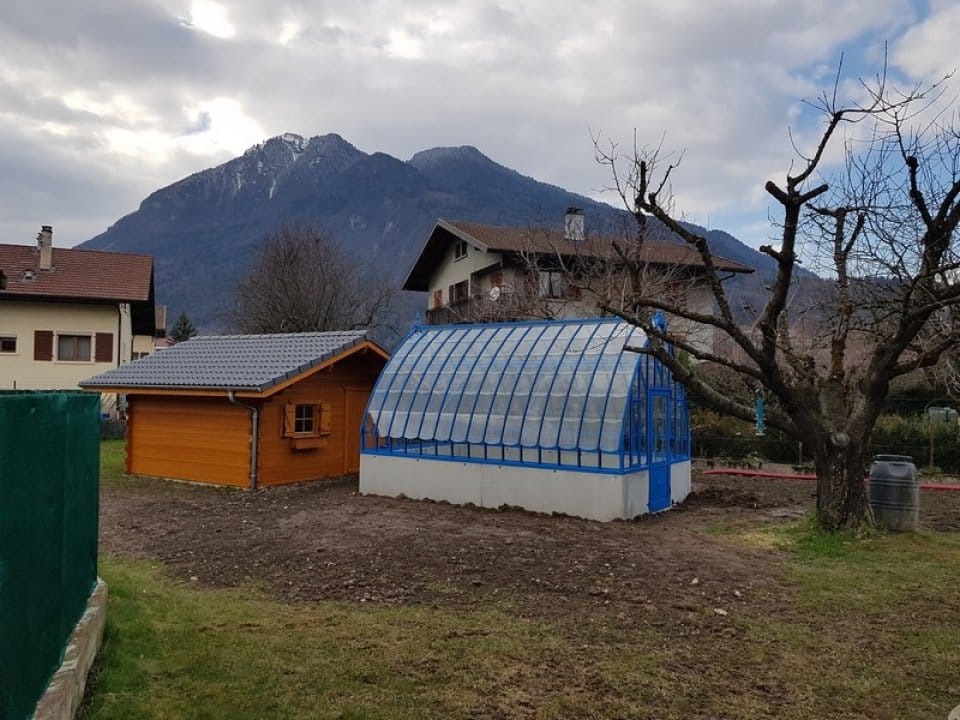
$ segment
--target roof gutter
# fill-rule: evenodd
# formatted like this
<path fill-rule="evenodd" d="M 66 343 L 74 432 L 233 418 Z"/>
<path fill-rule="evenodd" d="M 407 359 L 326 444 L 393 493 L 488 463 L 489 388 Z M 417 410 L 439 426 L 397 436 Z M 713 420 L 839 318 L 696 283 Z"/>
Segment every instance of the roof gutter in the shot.
<path fill-rule="evenodd" d="M 236 398 L 233 389 L 227 389 L 227 397 L 230 403 L 247 409 L 251 411 L 251 448 L 249 478 L 249 489 L 255 492 L 258 488 L 257 466 L 259 439 L 259 411 L 258 407 L 241 403 Z"/>

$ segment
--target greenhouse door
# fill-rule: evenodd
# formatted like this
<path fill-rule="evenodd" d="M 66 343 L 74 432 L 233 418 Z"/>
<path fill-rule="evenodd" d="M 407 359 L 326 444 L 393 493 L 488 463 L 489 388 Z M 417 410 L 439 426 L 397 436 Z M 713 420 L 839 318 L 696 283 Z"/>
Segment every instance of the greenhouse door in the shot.
<path fill-rule="evenodd" d="M 669 392 L 664 390 L 649 390 L 647 394 L 647 445 L 649 449 L 649 497 L 648 510 L 653 513 L 668 509 L 671 505 L 670 470 L 670 441 L 669 434 L 671 425 L 670 418 L 670 399 Z"/>

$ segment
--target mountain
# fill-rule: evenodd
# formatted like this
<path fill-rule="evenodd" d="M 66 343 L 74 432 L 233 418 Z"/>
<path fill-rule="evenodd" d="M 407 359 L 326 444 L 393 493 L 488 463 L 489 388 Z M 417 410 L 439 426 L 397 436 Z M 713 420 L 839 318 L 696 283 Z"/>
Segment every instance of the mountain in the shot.
<path fill-rule="evenodd" d="M 79 247 L 147 253 L 155 257 L 157 300 L 168 305 L 168 318 L 186 312 L 204 332 L 218 329 L 218 314 L 229 302 L 231 284 L 248 268 L 256 248 L 269 232 L 282 223 L 309 223 L 323 228 L 370 268 L 401 282 L 438 217 L 504 225 L 559 224 L 567 207 L 583 207 L 591 229 L 624 222 L 625 212 L 526 176 L 494 162 L 472 146 L 435 148 L 419 152 L 406 162 L 380 152 L 364 153 L 335 133 L 310 138 L 288 133 L 264 141 L 222 165 L 196 173 L 148 196 L 138 209 Z M 713 231 L 708 235 L 715 253 L 760 268 L 758 275 L 739 281 L 750 294 L 770 281 L 773 262 L 722 231 Z M 406 303 L 403 323 L 408 322 L 423 300 L 418 297 Z"/>

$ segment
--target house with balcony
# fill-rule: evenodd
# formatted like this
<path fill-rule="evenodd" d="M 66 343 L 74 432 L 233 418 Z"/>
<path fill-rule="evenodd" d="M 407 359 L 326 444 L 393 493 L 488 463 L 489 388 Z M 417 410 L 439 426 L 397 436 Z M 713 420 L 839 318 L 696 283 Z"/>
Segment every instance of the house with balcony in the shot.
<path fill-rule="evenodd" d="M 153 258 L 146 255 L 60 248 L 53 248 L 53 227 L 43 225 L 35 246 L 0 244 L 0 389 L 32 389 L 41 390 L 76 389 L 80 381 L 152 352 L 156 327 Z M 104 396 L 103 411 L 116 412 L 116 396 Z"/>
<path fill-rule="evenodd" d="M 570 207 L 565 216 L 563 229 L 546 227 L 508 227 L 439 219 L 431 232 L 404 283 L 403 289 L 427 293 L 426 323 L 432 325 L 453 323 L 585 318 L 603 315 L 594 293 L 584 291 L 585 284 L 576 282 L 577 276 L 602 282 L 623 283 L 623 278 L 610 273 L 616 257 L 615 243 L 624 239 L 599 235 L 587 236 L 583 211 Z M 692 247 L 666 238 L 646 238 L 639 252 L 649 279 L 647 284 L 692 309 L 706 313 L 713 311 L 715 300 L 705 280 L 702 258 Z M 715 255 L 714 266 L 727 276 L 754 272 L 754 268 Z M 713 346 L 712 330 L 688 327 L 689 338 L 705 347 Z"/>

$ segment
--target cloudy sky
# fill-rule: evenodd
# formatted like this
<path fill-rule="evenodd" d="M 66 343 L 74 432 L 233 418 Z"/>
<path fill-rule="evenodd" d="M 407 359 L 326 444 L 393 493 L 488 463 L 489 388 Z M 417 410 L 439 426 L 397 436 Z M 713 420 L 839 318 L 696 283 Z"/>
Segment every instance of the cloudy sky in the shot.
<path fill-rule="evenodd" d="M 768 203 L 761 187 L 766 179 L 782 177 L 792 157 L 787 129 L 801 140 L 814 136 L 817 118 L 800 103 L 831 83 L 841 52 L 849 79 L 877 72 L 888 42 L 891 72 L 902 80 L 932 79 L 960 65 L 960 4 L 953 0 L 737 0 L 710 2 L 699 0 L 351 0 L 0 0 L 0 242 L 32 243 L 41 224 L 53 224 L 58 247 L 82 243 L 134 209 L 149 192 L 230 158 L 262 139 L 288 131 L 308 136 L 336 131 L 365 152 L 383 151 L 406 160 L 417 150 L 440 145 L 474 145 L 495 160 L 533 177 L 596 197 L 608 182 L 607 172 L 594 163 L 591 132 L 630 145 L 635 128 L 641 140 L 686 150 L 676 187 L 678 204 L 689 220 L 728 230 L 754 246 L 766 239 Z"/>

